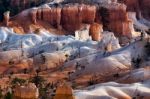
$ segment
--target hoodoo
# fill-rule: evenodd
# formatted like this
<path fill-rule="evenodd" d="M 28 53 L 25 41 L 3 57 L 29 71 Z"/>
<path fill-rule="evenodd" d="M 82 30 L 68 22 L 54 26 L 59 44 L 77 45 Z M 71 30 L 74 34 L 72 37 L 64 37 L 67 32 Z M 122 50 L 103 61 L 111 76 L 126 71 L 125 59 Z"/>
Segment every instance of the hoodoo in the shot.
<path fill-rule="evenodd" d="M 92 40 L 96 41 L 100 41 L 101 39 L 101 33 L 103 32 L 103 28 L 102 25 L 101 25 L 97 23 L 92 23 L 94 24 L 91 24 L 89 31 L 90 36 L 91 34 Z"/>
<path fill-rule="evenodd" d="M 18 86 L 20 85 L 16 86 L 16 87 L 14 91 L 14 98 L 17 99 L 38 99 L 39 93 L 39 92 L 36 86 L 34 85 L 36 84 L 30 83 L 28 85 L 24 86 Z"/>
<path fill-rule="evenodd" d="M 73 95 L 73 91 L 71 87 L 65 84 L 61 86 L 59 86 L 56 90 L 56 94 L 54 98 L 55 99 L 75 99 Z"/>
<path fill-rule="evenodd" d="M 5 26 L 8 26 L 9 25 L 10 13 L 9 11 L 8 11 L 4 13 L 4 22 Z"/>
<path fill-rule="evenodd" d="M 16 20 L 19 20 L 24 18 L 25 17 L 30 16 L 31 19 L 30 19 L 33 24 L 38 23 L 36 24 L 40 24 L 39 21 L 45 22 L 52 26 L 56 28 L 62 27 L 62 29 L 67 30 L 69 34 L 73 34 L 76 30 L 79 30 L 86 24 L 90 25 L 94 23 L 95 22 L 101 24 L 102 24 L 104 30 L 108 30 L 114 32 L 117 37 L 118 35 L 118 37 L 122 35 L 126 36 L 130 36 L 130 35 L 132 31 L 130 28 L 132 22 L 128 19 L 126 10 L 126 6 L 123 4 L 121 4 L 114 2 L 110 4 L 108 3 L 104 3 L 98 5 L 78 4 L 72 5 L 74 4 L 65 4 L 54 6 L 46 4 L 36 8 L 31 9 L 31 10 L 28 11 L 27 10 L 25 15 L 21 13 L 22 14 L 19 14 Z M 25 25 L 28 26 L 29 24 Z M 23 28 L 26 29 L 28 28 Z M 24 30 L 27 31 L 29 30 Z"/>

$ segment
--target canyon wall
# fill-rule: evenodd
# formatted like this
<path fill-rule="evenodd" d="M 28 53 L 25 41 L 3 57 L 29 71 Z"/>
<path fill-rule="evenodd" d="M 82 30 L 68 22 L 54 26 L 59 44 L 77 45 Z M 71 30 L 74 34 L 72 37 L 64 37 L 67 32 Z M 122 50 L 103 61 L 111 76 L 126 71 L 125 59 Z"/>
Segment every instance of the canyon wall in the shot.
<path fill-rule="evenodd" d="M 133 11 L 137 13 L 137 15 L 138 19 L 141 15 L 145 17 L 144 18 L 148 19 L 149 21 L 150 19 L 150 0 L 54 0 L 54 2 L 59 3 L 59 2 L 63 2 L 64 1 L 66 3 L 81 3 L 79 4 L 83 3 L 81 4 L 86 3 L 91 4 L 95 3 L 96 4 L 101 3 L 105 3 L 110 4 L 114 2 L 123 3 L 127 6 L 127 11 L 131 11 L 129 12 Z M 2 4 L 4 3 L 0 3 L 2 7 L 4 5 L 4 7 L 6 6 L 6 10 L 4 12 L 8 10 L 9 9 L 11 9 L 11 15 L 14 15 L 25 9 L 32 7 L 38 6 L 45 3 L 50 2 L 52 2 L 52 0 L 11 0 L 8 2 L 7 0 L 7 3 Z M 4 4 L 6 4 L 8 5 L 6 5 Z"/>
<path fill-rule="evenodd" d="M 16 86 L 16 87 L 14 91 L 14 98 L 17 99 L 38 99 L 39 93 L 38 88 L 34 85 L 36 84 L 30 83 L 28 85 L 24 86 L 18 86 L 20 85 Z"/>
<path fill-rule="evenodd" d="M 120 36 L 123 35 L 128 36 L 130 35 L 132 31 L 130 29 L 130 24 L 132 23 L 131 20 L 128 19 L 126 10 L 126 6 L 123 4 L 115 3 L 111 3 L 111 5 L 105 4 L 101 6 L 103 7 L 100 7 L 98 11 L 99 11 L 100 15 L 97 17 L 101 16 L 101 21 L 103 24 L 104 30 L 108 30 L 114 32 L 116 36 Z"/>
<path fill-rule="evenodd" d="M 65 29 L 71 32 L 73 32 L 81 27 L 82 23 L 90 24 L 94 22 L 96 11 L 96 6 L 86 5 L 81 5 L 73 6 L 75 5 L 70 5 L 68 6 L 64 6 L 62 9 L 61 20 L 61 24 L 63 27 Z"/>
<path fill-rule="evenodd" d="M 95 22 L 102 25 L 104 29 L 104 30 L 108 30 L 116 33 L 114 34 L 117 36 L 123 35 L 128 36 L 132 33 L 131 32 L 130 27 L 132 22 L 128 19 L 126 10 L 126 6 L 123 4 L 116 3 L 112 3 L 110 4 L 103 4 L 95 5 L 97 4 L 92 5 L 84 4 L 71 4 L 53 5 L 48 5 L 46 4 L 42 6 L 29 10 L 29 12 L 30 20 L 35 24 L 39 22 L 37 21 L 42 21 L 46 22 L 56 28 L 62 27 L 64 29 L 70 33 L 74 34 L 74 31 L 79 30 L 86 24 L 92 24 Z M 25 15 L 21 16 L 21 14 L 19 15 L 22 17 Z"/>
<path fill-rule="evenodd" d="M 46 24 L 50 25 L 57 29 L 61 31 L 62 29 L 66 31 L 70 34 L 74 34 L 74 31 L 79 30 L 83 28 L 85 24 L 92 24 L 95 22 L 103 25 L 103 29 L 106 31 L 110 31 L 114 32 L 116 36 L 118 36 L 122 35 L 130 37 L 131 32 L 132 32 L 131 28 L 133 24 L 133 22 L 127 18 L 127 11 L 129 11 L 136 12 L 137 17 L 139 18 L 142 16 L 147 19 L 149 19 L 149 13 L 150 5 L 149 0 L 122 0 L 80 0 L 82 1 L 77 0 L 69 1 L 70 2 L 77 2 L 75 3 L 63 3 L 51 5 L 49 4 L 42 5 L 42 6 L 30 9 L 28 13 L 30 15 L 22 15 L 21 17 L 17 17 L 16 21 L 20 20 L 20 24 L 19 22 L 16 27 L 20 25 L 23 19 L 27 16 L 31 19 L 24 19 L 27 20 L 31 20 L 31 21 L 34 25 L 38 24 L 37 28 L 40 23 L 43 28 L 43 22 L 42 25 L 39 21 L 46 22 Z M 22 7 L 20 9 L 31 7 L 29 6 L 34 5 L 42 4 L 41 0 L 37 0 L 37 2 L 35 3 L 36 0 L 28 1 L 30 0 L 22 0 L 24 1 L 16 0 L 11 0 L 11 6 L 17 7 L 20 6 Z M 26 24 L 28 22 L 25 22 L 23 28 L 25 32 L 29 31 L 36 30 L 36 29 L 29 30 L 31 28 L 27 26 L 31 25 L 29 24 L 30 23 Z M 43 2 L 47 2 L 48 1 L 44 0 Z M 94 3 L 89 3 L 89 2 L 93 2 Z M 18 22 L 14 22 L 15 24 Z M 9 26 L 8 23 L 7 26 Z"/>
<path fill-rule="evenodd" d="M 69 86 L 66 84 L 64 84 L 60 86 L 56 89 L 56 96 L 55 94 L 54 99 L 75 99 L 75 98 L 73 94 L 73 89 Z"/>

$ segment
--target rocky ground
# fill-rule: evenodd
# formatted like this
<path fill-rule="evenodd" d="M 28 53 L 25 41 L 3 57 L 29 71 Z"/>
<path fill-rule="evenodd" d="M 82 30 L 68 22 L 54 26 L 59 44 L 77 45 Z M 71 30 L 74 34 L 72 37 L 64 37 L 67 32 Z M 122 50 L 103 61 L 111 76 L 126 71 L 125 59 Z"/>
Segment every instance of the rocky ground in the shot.
<path fill-rule="evenodd" d="M 150 55 L 150 39 L 149 35 L 150 31 L 149 11 L 148 9 L 150 4 L 148 0 L 139 1 L 139 0 L 86 0 L 73 0 L 57 1 L 58 0 L 42 4 L 41 6 L 26 9 L 11 18 L 9 12 L 4 12 L 4 20 L 0 24 L 1 25 L 0 30 L 0 98 L 5 99 L 72 99 L 149 99 L 150 97 Z M 20 4 L 16 0 L 11 0 L 16 2 L 17 6 Z M 24 5 L 28 4 L 26 0 L 24 0 Z"/>

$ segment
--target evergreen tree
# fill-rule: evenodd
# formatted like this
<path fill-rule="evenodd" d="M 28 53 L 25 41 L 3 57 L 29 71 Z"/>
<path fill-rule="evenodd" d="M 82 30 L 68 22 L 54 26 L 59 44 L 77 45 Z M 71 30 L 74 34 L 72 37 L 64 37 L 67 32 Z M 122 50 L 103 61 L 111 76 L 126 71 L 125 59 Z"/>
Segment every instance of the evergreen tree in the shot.
<path fill-rule="evenodd" d="M 7 92 L 4 98 L 5 99 L 13 99 L 13 94 L 9 92 Z"/>

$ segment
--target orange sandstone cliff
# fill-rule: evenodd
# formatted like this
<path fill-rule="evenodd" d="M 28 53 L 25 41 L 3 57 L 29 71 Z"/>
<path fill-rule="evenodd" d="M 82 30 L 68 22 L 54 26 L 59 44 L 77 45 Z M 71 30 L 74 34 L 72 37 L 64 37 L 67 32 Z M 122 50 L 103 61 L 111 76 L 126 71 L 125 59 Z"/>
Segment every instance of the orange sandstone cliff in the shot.
<path fill-rule="evenodd" d="M 93 5 L 85 4 L 68 4 L 54 5 L 50 5 L 46 4 L 39 7 L 26 10 L 17 15 L 17 16 L 10 19 L 10 27 L 18 27 L 27 32 L 28 31 L 33 31 L 37 29 L 37 27 L 46 29 L 51 26 L 54 28 L 56 28 L 58 30 L 63 30 L 68 31 L 69 34 L 73 34 L 75 30 L 77 30 L 81 29 L 84 24 L 92 24 L 95 22 L 103 25 L 104 30 L 108 30 L 114 32 L 116 36 L 124 35 L 125 36 L 130 36 L 131 32 L 130 25 L 131 27 L 132 23 L 131 20 L 128 19 L 127 14 L 126 7 L 124 4 L 116 3 L 112 3 L 110 4 L 91 4 Z M 46 23 L 46 27 L 44 27 L 45 25 Z"/>

